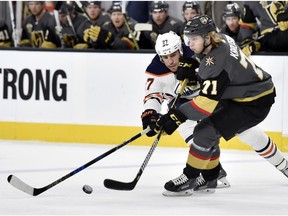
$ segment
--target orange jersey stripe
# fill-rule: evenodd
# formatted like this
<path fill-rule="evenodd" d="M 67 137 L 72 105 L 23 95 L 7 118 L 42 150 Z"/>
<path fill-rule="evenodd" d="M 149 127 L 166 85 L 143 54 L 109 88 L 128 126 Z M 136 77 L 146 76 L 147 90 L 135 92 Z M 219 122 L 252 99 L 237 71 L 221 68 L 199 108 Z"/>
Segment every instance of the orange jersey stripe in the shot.
<path fill-rule="evenodd" d="M 146 71 L 145 73 L 150 74 L 148 75 L 159 77 L 166 76 L 170 74 L 173 74 L 173 72 L 168 72 L 164 74 L 158 75 L 157 74 Z"/>

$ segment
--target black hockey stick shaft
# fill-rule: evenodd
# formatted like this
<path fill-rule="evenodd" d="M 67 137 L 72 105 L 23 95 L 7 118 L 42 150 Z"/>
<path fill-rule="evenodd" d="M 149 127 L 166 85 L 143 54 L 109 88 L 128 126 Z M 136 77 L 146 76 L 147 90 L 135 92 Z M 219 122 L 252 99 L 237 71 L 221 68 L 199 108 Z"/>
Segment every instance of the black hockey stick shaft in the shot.
<path fill-rule="evenodd" d="M 133 190 L 135 187 L 144 171 L 144 170 L 148 163 L 152 155 L 158 144 L 163 133 L 163 129 L 161 128 L 159 134 L 158 132 L 157 136 L 149 150 L 149 151 L 136 176 L 132 182 L 122 182 L 110 179 L 105 179 L 104 182 L 104 186 L 107 188 L 117 190 Z M 174 108 L 178 102 L 188 82 L 188 79 L 185 79 L 183 82 L 178 94 L 172 105 L 172 108 Z"/>
<path fill-rule="evenodd" d="M 149 127 L 146 128 L 146 129 L 120 144 L 116 146 L 108 151 L 97 157 L 87 163 L 83 165 L 57 180 L 41 188 L 35 188 L 30 186 L 15 176 L 13 175 L 9 175 L 7 179 L 7 180 L 10 184 L 16 188 L 33 196 L 36 196 L 57 185 L 63 181 L 71 177 L 90 166 L 98 161 L 99 161 L 114 152 L 128 144 L 135 140 L 144 135 L 150 131 Z"/>

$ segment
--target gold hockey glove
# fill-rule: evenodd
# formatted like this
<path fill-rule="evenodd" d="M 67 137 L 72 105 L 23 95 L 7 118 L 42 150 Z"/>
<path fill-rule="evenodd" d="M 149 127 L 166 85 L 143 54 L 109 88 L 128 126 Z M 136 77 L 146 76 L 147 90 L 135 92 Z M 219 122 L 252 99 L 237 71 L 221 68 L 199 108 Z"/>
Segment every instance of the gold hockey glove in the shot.
<path fill-rule="evenodd" d="M 259 51 L 261 47 L 261 46 L 260 42 L 256 41 L 254 41 L 247 45 L 242 48 L 242 52 L 248 57 L 252 54 L 253 54 Z"/>
<path fill-rule="evenodd" d="M 277 19 L 277 23 L 281 31 L 286 31 L 288 28 L 288 9 L 285 10 L 285 11 L 279 14 L 278 13 Z"/>
<path fill-rule="evenodd" d="M 110 48 L 110 47 L 114 41 L 114 37 L 112 33 L 112 32 L 106 30 L 98 26 L 94 26 L 90 28 L 85 30 L 83 38 L 85 42 L 90 43 L 92 43 L 92 46 L 95 48 Z"/>
<path fill-rule="evenodd" d="M 101 29 L 99 26 L 92 26 L 91 28 L 87 29 L 84 31 L 84 35 L 83 37 L 84 41 L 89 43 L 91 39 L 92 42 L 96 42 L 98 39 L 99 34 Z"/>
<path fill-rule="evenodd" d="M 270 9 L 275 20 L 277 20 L 277 24 L 278 24 L 280 30 L 282 31 L 286 31 L 288 28 L 288 8 L 285 9 L 285 5 L 284 1 L 276 1 L 272 3 Z"/>

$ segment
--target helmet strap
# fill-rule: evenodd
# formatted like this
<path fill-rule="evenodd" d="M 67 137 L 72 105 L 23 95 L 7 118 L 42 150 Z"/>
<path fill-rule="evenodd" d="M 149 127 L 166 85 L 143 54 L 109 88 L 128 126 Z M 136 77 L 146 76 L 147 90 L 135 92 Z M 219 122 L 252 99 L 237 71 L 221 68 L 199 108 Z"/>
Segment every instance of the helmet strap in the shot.
<path fill-rule="evenodd" d="M 206 39 L 207 41 L 208 35 L 207 34 L 203 34 L 202 37 L 204 39 L 203 46 L 203 50 L 202 48 L 201 55 L 206 49 L 207 48 L 213 43 L 211 42 L 207 45 L 205 45 Z"/>

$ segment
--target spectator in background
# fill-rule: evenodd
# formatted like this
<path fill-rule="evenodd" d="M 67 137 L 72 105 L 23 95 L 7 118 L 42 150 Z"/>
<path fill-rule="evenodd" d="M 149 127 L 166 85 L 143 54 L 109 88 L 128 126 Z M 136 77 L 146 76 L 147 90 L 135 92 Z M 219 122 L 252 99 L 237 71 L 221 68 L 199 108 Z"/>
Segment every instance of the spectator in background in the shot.
<path fill-rule="evenodd" d="M 104 49 L 111 48 L 112 43 L 114 40 L 113 34 L 102 28 L 103 24 L 112 20 L 110 18 L 108 14 L 102 14 L 101 1 L 88 1 L 84 3 L 84 8 L 88 17 L 88 20 L 81 24 L 78 29 L 77 32 L 78 44 L 73 48 L 87 48 Z"/>
<path fill-rule="evenodd" d="M 115 39 L 111 47 L 113 49 L 133 49 L 138 48 L 138 44 L 136 40 L 135 35 L 134 37 L 135 41 L 133 41 L 132 35 L 130 34 L 134 32 L 134 27 L 137 22 L 131 18 L 127 17 L 127 24 L 126 26 L 124 14 L 122 12 L 122 7 L 121 2 L 113 2 L 111 7 L 109 11 L 111 14 L 111 21 L 104 23 L 103 28 L 114 35 L 114 39 Z M 128 30 L 127 26 L 128 24 L 129 28 Z"/>
<path fill-rule="evenodd" d="M 24 19 L 22 29 L 22 33 L 21 37 L 20 46 L 34 47 L 53 48 L 60 47 L 61 45 L 61 41 L 57 38 L 55 34 L 49 34 L 50 39 L 49 37 L 45 42 L 45 36 L 47 32 L 53 32 L 53 26 L 50 26 L 51 22 L 51 19 L 53 19 L 53 17 L 50 13 L 46 11 L 45 6 L 45 1 L 28 1 L 27 4 L 28 4 L 28 8 L 31 14 L 31 15 Z M 55 42 L 50 42 L 53 41 Z"/>
<path fill-rule="evenodd" d="M 135 20 L 139 23 L 145 23 L 149 21 L 150 19 L 150 10 L 152 1 L 128 1 L 126 5 L 126 9 L 127 15 Z"/>
<path fill-rule="evenodd" d="M 243 43 L 243 47 L 242 51 L 248 56 L 252 54 L 261 50 L 267 51 L 280 52 L 288 52 L 288 11 L 287 6 L 285 1 L 274 1 L 269 3 L 265 1 L 245 1 L 241 19 L 240 22 L 240 33 L 243 38 L 242 45 Z M 253 40 L 253 33 L 259 29 L 260 35 Z M 260 24 L 257 24 L 257 20 L 258 20 Z M 262 37 L 258 39 L 258 37 Z"/>
<path fill-rule="evenodd" d="M 220 30 L 220 32 L 225 34 L 228 35 L 233 38 L 238 45 L 242 42 L 242 39 L 240 37 L 239 31 L 240 27 L 239 23 L 241 14 L 241 10 L 238 4 L 236 3 L 229 3 L 224 7 L 223 19 L 225 23 Z"/>
<path fill-rule="evenodd" d="M 83 15 L 75 11 L 75 5 L 70 2 L 70 3 L 60 1 L 55 5 L 55 10 L 59 10 L 58 11 L 59 16 L 58 17 L 54 11 L 54 18 L 51 22 L 51 26 L 53 26 L 55 31 L 53 32 L 49 32 L 49 34 L 54 34 L 58 35 L 59 39 L 61 40 L 61 44 L 63 48 L 73 48 L 77 43 L 77 33 L 76 35 L 77 30 L 81 24 L 87 20 L 87 18 Z M 60 26 L 56 26 L 58 22 Z"/>
<path fill-rule="evenodd" d="M 5 21 L 4 20 L 0 20 L 0 47 L 9 47 L 13 46 L 13 41 L 10 30 L 9 29 Z"/>
<path fill-rule="evenodd" d="M 197 15 L 201 15 L 201 9 L 199 3 L 196 1 L 185 1 L 182 8 L 182 14 L 184 19 L 184 23 L 182 24 L 181 31 L 181 36 L 183 39 L 183 32 L 187 22 L 195 16 Z"/>
<path fill-rule="evenodd" d="M 169 4 L 164 1 L 157 1 L 152 3 L 151 8 L 151 14 L 152 18 L 148 23 L 152 24 L 152 31 L 145 31 L 144 34 L 145 38 L 150 42 L 148 43 L 146 48 L 150 49 L 154 49 L 156 40 L 158 35 L 158 34 L 162 34 L 171 31 L 175 32 L 177 35 L 181 36 L 182 34 L 181 29 L 182 23 L 179 19 L 169 16 L 168 12 Z"/>

